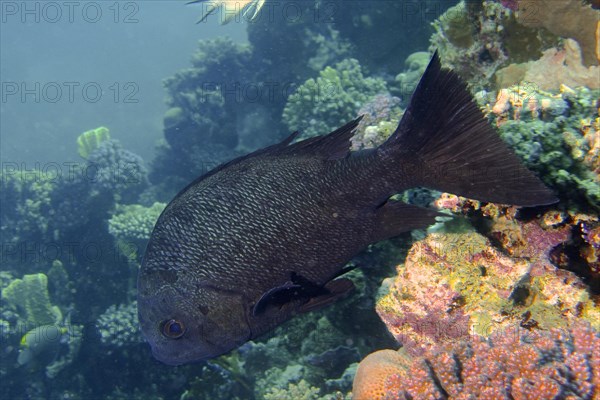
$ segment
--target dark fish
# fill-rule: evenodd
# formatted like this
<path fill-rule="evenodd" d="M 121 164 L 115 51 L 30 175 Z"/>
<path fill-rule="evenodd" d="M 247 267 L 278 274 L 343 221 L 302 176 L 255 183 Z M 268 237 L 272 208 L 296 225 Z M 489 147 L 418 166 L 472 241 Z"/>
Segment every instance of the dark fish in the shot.
<path fill-rule="evenodd" d="M 360 119 L 353 121 L 326 136 L 312 138 L 292 144 L 297 132 L 282 142 L 229 162 L 199 178 L 180 192 L 165 209 L 155 226 L 145 254 L 138 281 L 138 303 L 141 328 L 156 358 L 165 363 L 175 365 L 201 360 L 221 355 L 262 334 L 295 315 L 329 305 L 354 289 L 351 280 L 338 277 L 345 272 L 344 265 L 369 244 L 435 223 L 436 211 L 390 200 L 390 196 L 412 187 L 423 186 L 484 201 L 529 206 L 554 203 L 557 199 L 511 152 L 484 118 L 456 73 L 441 69 L 439 58 L 434 54 L 395 133 L 378 149 L 350 152 L 350 139 Z"/>

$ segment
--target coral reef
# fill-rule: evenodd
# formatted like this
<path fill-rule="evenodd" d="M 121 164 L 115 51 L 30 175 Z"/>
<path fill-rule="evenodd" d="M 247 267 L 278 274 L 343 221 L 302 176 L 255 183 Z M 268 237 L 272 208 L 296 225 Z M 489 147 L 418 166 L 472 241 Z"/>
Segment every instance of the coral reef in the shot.
<path fill-rule="evenodd" d="M 156 221 L 167 204 L 156 202 L 150 207 L 146 207 L 137 204 L 127 205 L 118 205 L 115 214 L 108 220 L 108 232 L 118 240 L 128 241 L 129 240 L 145 240 L 149 239 L 152 230 Z"/>
<path fill-rule="evenodd" d="M 587 67 L 600 64 L 600 38 L 597 33 L 600 26 L 600 13 L 589 5 L 577 0 L 565 0 L 561 1 L 545 0 L 517 0 L 516 5 L 516 20 L 525 27 L 544 28 L 559 37 L 572 39 L 577 42 L 582 54 L 582 64 Z"/>
<path fill-rule="evenodd" d="M 358 126 L 352 140 L 352 149 L 357 150 L 375 147 L 383 143 L 395 130 L 403 112 L 399 107 L 400 99 L 387 94 L 378 94 L 365 104 L 358 110 L 357 114 L 363 117 Z"/>
<path fill-rule="evenodd" d="M 354 400 L 376 400 L 385 399 L 388 393 L 387 380 L 391 377 L 405 373 L 405 371 L 410 363 L 410 359 L 403 351 L 381 350 L 370 354 L 361 361 L 354 379 L 352 395 Z"/>
<path fill-rule="evenodd" d="M 28 173 L 15 165 L 13 170 L 10 163 L 6 163 L 0 172 L 0 223 L 4 243 L 7 247 L 10 243 L 14 245 L 29 241 L 35 242 L 48 233 L 51 216 L 51 195 L 55 188 L 59 177 L 52 171 L 32 171 Z M 7 248 L 3 255 L 8 258 L 11 252 Z"/>
<path fill-rule="evenodd" d="M 546 49 L 555 46 L 558 42 L 558 38 L 545 30 L 525 27 L 517 22 L 513 12 L 498 2 L 488 0 L 480 2 L 466 2 L 462 1 L 455 6 L 450 8 L 434 22 L 435 33 L 431 37 L 431 50 L 438 50 L 444 65 L 453 69 L 476 91 L 485 88 L 489 89 L 493 87 L 495 73 L 499 68 L 509 64 L 530 61 L 531 57 Z"/>
<path fill-rule="evenodd" d="M 300 380 L 297 384 L 290 383 L 286 389 L 273 388 L 263 395 L 264 400 L 319 400 L 319 389 L 311 386 L 304 380 Z"/>
<path fill-rule="evenodd" d="M 427 52 L 415 52 L 407 57 L 405 61 L 405 70 L 397 75 L 396 75 L 394 84 L 391 85 L 390 91 L 401 99 L 404 105 L 407 105 L 410 98 L 415 89 L 431 58 L 431 54 Z"/>
<path fill-rule="evenodd" d="M 142 253 L 149 238 L 155 223 L 167 204 L 156 202 L 148 208 L 138 204 L 126 205 L 118 205 L 114 214 L 108 221 L 108 231 L 114 238 L 119 249 L 130 259 L 136 259 Z"/>
<path fill-rule="evenodd" d="M 512 64 L 498 70 L 495 75 L 497 87 L 502 88 L 523 82 L 527 85 L 534 85 L 543 90 L 557 90 L 563 85 L 574 87 L 585 86 L 591 89 L 600 89 L 599 69 L 597 65 L 586 67 L 582 64 L 581 52 L 577 42 L 571 39 L 565 39 L 562 48 L 551 48 L 544 51 L 540 59 L 523 63 Z"/>
<path fill-rule="evenodd" d="M 97 319 L 96 326 L 100 335 L 100 339 L 103 344 L 112 347 L 122 347 L 134 344 L 142 343 L 143 341 L 139 328 L 137 313 L 137 302 L 134 301 L 128 304 L 112 305 Z"/>
<path fill-rule="evenodd" d="M 46 275 L 42 273 L 36 274 L 24 275 L 22 279 L 15 279 L 7 286 L 2 291 L 2 299 L 23 315 L 23 319 L 20 323 L 30 327 L 35 327 L 41 325 L 52 325 L 62 320 L 62 314 L 59 308 L 51 304 L 48 292 L 48 281 Z"/>
<path fill-rule="evenodd" d="M 547 329 L 566 326 L 580 319 L 588 320 L 598 328 L 600 319 L 600 309 L 591 298 L 586 286 L 574 273 L 556 268 L 550 261 L 550 251 L 569 239 L 571 228 L 563 226 L 556 228 L 542 229 L 535 220 L 521 225 L 497 225 L 493 230 L 498 240 L 511 249 L 510 256 L 501 253 L 483 236 L 474 232 L 452 233 L 431 233 L 424 239 L 414 244 L 404 264 L 398 267 L 398 274 L 388 293 L 377 302 L 377 311 L 394 336 L 410 354 L 417 354 L 439 343 L 459 341 L 474 333 L 485 336 L 509 326 L 520 326 L 532 329 Z"/>
<path fill-rule="evenodd" d="M 118 141 L 111 139 L 104 141 L 94 150 L 89 154 L 87 167 L 86 176 L 90 181 L 93 189 L 103 192 L 107 192 L 112 194 L 116 201 L 123 203 L 132 202 L 136 200 L 142 190 L 148 185 L 147 176 L 147 171 L 141 158 L 137 155 L 123 148 Z"/>
<path fill-rule="evenodd" d="M 355 400 L 416 399 L 445 398 L 461 399 L 478 398 L 511 399 L 550 398 L 596 398 L 600 392 L 600 335 L 586 324 L 576 324 L 568 330 L 552 329 L 548 331 L 506 330 L 497 332 L 488 338 L 475 336 L 453 346 L 441 345 L 412 360 L 392 350 L 385 350 L 369 355 L 359 366 L 353 390 Z"/>
<path fill-rule="evenodd" d="M 520 63 L 512 61 L 510 65 L 497 71 L 496 78 L 498 87 L 501 88 L 522 82 L 547 90 L 558 90 L 561 85 L 575 86 L 586 86 L 590 88 L 600 88 L 598 63 L 600 59 L 600 31 L 599 12 L 588 5 L 576 0 L 570 0 L 561 2 L 553 1 L 541 1 L 519 0 L 509 8 L 516 10 L 515 14 L 516 20 L 521 26 L 549 32 L 564 39 L 562 44 L 557 44 L 544 50 L 541 58 Z"/>
<path fill-rule="evenodd" d="M 562 198 L 578 208 L 597 207 L 600 202 L 600 176 L 598 166 L 599 140 L 599 92 L 582 87 L 574 89 L 563 86 L 561 93 L 554 94 L 538 89 L 533 86 L 514 86 L 500 91 L 493 106 L 487 105 L 487 111 L 493 123 L 497 125 L 501 136 L 515 151 L 529 168 L 538 173 L 542 180 L 560 194 Z"/>
<path fill-rule="evenodd" d="M 330 132 L 347 122 L 354 117 L 361 106 L 378 94 L 387 93 L 385 82 L 377 78 L 365 77 L 357 60 L 353 59 L 347 59 L 331 67 L 326 67 L 316 79 L 309 79 L 297 88 L 296 92 L 289 97 L 283 113 L 283 121 L 291 131 L 301 130 L 303 138 L 311 137 Z"/>
<path fill-rule="evenodd" d="M 89 155 L 100 146 L 100 144 L 110 139 L 110 133 L 108 128 L 104 127 L 98 127 L 98 128 L 89 130 L 84 132 L 77 138 L 78 153 L 83 159 L 88 159 Z"/>

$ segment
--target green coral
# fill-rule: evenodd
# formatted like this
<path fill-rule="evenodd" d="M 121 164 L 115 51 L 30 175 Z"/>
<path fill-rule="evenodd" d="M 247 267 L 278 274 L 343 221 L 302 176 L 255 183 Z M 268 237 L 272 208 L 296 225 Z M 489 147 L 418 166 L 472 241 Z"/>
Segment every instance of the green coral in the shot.
<path fill-rule="evenodd" d="M 332 67 L 326 67 L 316 79 L 310 78 L 300 86 L 295 93 L 289 97 L 283 112 L 283 122 L 293 131 L 299 130 L 303 131 L 303 137 L 310 137 L 324 134 L 337 128 L 355 117 L 359 108 L 377 94 L 387 92 L 385 82 L 378 78 L 364 77 L 359 62 L 354 59 L 346 59 Z"/>
<path fill-rule="evenodd" d="M 51 209 L 51 196 L 61 175 L 50 168 L 46 171 L 34 171 L 10 170 L 10 162 L 7 165 L 0 174 L 0 218 L 3 237 L 15 243 L 27 240 L 40 240 L 47 233 L 52 214 Z"/>
<path fill-rule="evenodd" d="M 92 152 L 100 146 L 100 144 L 110 139 L 110 133 L 108 128 L 102 126 L 100 127 L 83 132 L 77 139 L 78 151 L 79 155 L 86 160 Z"/>
<path fill-rule="evenodd" d="M 14 279 L 8 286 L 2 290 L 2 299 L 17 309 L 25 314 L 26 323 L 30 326 L 49 325 L 54 324 L 62 320 L 62 314 L 59 308 L 51 304 L 48 289 L 48 281 L 46 275 L 42 273 L 36 273 L 38 274 L 24 275 L 22 279 Z"/>
<path fill-rule="evenodd" d="M 146 207 L 138 204 L 128 205 L 118 205 L 116 212 L 109 220 L 108 230 L 110 234 L 114 236 L 117 240 L 137 240 L 135 239 L 147 240 L 150 236 L 152 230 L 158 218 L 167 204 L 156 202 L 151 207 Z"/>
<path fill-rule="evenodd" d="M 415 52 L 408 57 L 405 61 L 405 65 L 406 69 L 395 77 L 395 83 L 392 89 L 392 94 L 397 95 L 406 101 L 408 100 L 414 91 L 431 58 L 430 52 Z"/>
<path fill-rule="evenodd" d="M 143 249 L 146 242 L 149 238 L 153 228 L 158 218 L 166 205 L 165 203 L 155 202 L 152 206 L 146 207 L 138 204 L 126 205 L 118 205 L 115 214 L 108 220 L 108 231 L 115 239 L 118 248 L 128 259 L 132 261 L 136 260 L 140 252 L 138 250 Z"/>

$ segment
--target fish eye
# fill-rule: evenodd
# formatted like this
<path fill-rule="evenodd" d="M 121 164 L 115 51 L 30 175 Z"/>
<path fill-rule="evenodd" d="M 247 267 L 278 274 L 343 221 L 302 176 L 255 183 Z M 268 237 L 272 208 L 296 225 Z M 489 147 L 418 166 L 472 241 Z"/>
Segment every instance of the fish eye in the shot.
<path fill-rule="evenodd" d="M 162 334 L 166 337 L 172 339 L 177 339 L 183 336 L 185 332 L 185 328 L 184 324 L 180 321 L 174 319 L 170 319 L 163 322 L 162 327 Z"/>

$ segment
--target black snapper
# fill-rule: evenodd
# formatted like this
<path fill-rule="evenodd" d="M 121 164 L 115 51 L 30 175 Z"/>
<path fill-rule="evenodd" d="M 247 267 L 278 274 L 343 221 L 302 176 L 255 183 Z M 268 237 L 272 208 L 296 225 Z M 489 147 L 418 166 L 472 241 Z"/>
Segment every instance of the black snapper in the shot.
<path fill-rule="evenodd" d="M 462 81 L 451 71 L 442 69 L 438 56 L 434 55 L 416 90 L 406 111 L 393 136 L 376 149 L 350 152 L 350 139 L 359 121 L 355 120 L 327 135 L 292 143 L 296 133 L 279 143 L 224 164 L 191 183 L 170 202 L 156 223 L 143 260 L 138 283 L 138 303 L 141 328 L 157 359 L 168 364 L 177 365 L 219 356 L 262 334 L 295 315 L 329 305 L 354 289 L 351 281 L 342 277 L 346 263 L 369 244 L 434 223 L 437 211 L 390 200 L 391 196 L 408 188 L 423 186 L 484 201 L 526 206 L 553 204 L 557 199 L 511 152 L 484 118 Z"/>

